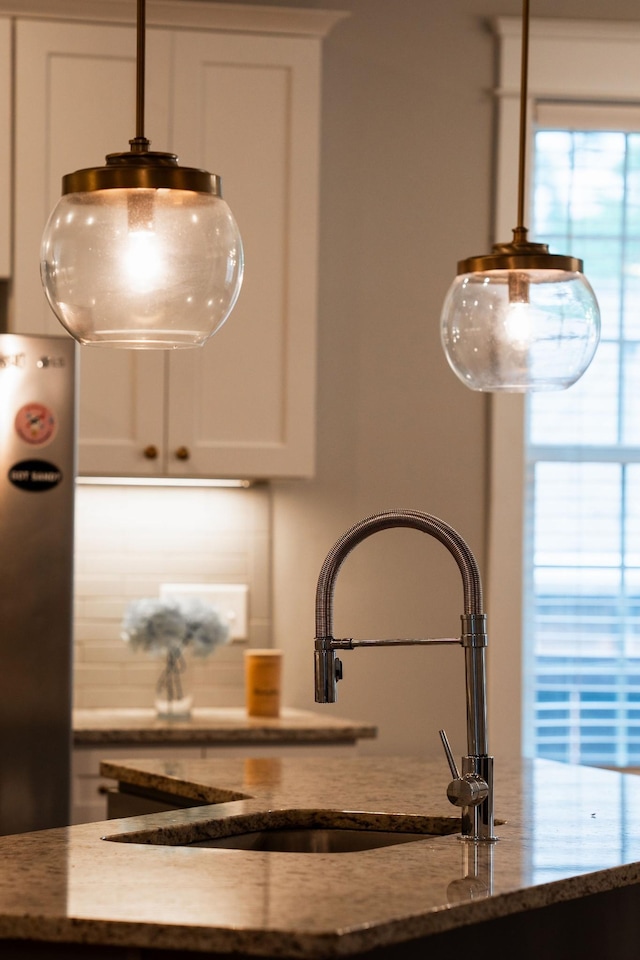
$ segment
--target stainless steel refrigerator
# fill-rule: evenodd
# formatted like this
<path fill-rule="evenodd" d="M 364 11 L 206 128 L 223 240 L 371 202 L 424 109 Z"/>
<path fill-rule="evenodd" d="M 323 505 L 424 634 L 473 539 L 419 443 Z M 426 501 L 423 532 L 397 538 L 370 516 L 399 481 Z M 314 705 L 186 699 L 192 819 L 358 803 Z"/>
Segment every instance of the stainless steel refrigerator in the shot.
<path fill-rule="evenodd" d="M 75 396 L 76 344 L 70 337 L 46 337 L 0 334 L 0 835 L 67 824 L 69 820 L 72 678 L 73 513 L 74 506 L 76 401 Z"/>

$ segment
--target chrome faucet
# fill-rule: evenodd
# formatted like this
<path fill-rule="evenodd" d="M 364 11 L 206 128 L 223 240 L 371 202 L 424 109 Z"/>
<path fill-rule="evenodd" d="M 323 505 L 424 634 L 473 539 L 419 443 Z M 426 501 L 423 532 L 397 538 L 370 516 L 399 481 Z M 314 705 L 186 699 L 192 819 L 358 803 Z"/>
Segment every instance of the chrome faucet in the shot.
<path fill-rule="evenodd" d="M 342 662 L 336 655 L 336 650 L 350 650 L 358 647 L 457 644 L 463 647 L 465 658 L 467 731 L 467 755 L 462 758 L 462 773 L 458 771 L 444 731 L 440 734 L 453 778 L 446 792 L 451 803 L 462 808 L 462 837 L 472 840 L 494 840 L 493 795 L 493 757 L 488 756 L 486 713 L 486 669 L 485 654 L 487 639 L 481 580 L 475 557 L 462 537 L 451 527 L 437 518 L 422 512 L 407 510 L 394 510 L 367 517 L 354 525 L 337 541 L 325 559 L 319 575 L 316 594 L 315 684 L 315 701 L 330 704 L 337 699 L 337 683 L 342 677 Z M 409 527 L 431 535 L 446 547 L 455 559 L 462 577 L 464 600 L 464 612 L 461 616 L 461 636 L 457 638 L 429 639 L 334 639 L 333 634 L 333 599 L 336 579 L 343 562 L 352 550 L 365 539 L 383 529 Z"/>

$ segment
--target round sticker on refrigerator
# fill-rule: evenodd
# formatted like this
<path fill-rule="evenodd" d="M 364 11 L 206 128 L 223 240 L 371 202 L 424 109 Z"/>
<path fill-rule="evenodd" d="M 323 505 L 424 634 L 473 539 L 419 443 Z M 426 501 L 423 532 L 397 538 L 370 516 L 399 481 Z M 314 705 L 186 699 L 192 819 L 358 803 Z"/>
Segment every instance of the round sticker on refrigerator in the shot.
<path fill-rule="evenodd" d="M 63 477 L 62 471 L 55 465 L 47 461 L 34 459 L 21 461 L 13 465 L 8 472 L 8 479 L 14 486 L 20 489 L 33 492 L 42 492 L 57 486 L 61 481 Z"/>
<path fill-rule="evenodd" d="M 56 417 L 52 410 L 44 404 L 33 402 L 23 405 L 17 412 L 14 423 L 16 432 L 21 439 L 27 443 L 34 446 L 43 445 L 49 442 L 55 434 L 57 426 Z"/>

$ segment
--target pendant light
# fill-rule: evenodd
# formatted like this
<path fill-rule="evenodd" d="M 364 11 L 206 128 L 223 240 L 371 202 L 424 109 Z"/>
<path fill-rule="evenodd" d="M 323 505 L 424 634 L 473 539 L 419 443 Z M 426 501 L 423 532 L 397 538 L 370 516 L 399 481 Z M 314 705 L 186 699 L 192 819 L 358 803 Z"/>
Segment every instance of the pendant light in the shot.
<path fill-rule="evenodd" d="M 518 225 L 513 231 L 513 242 L 495 244 L 490 254 L 468 258 L 458 263 L 458 274 L 447 294 L 441 316 L 441 340 L 450 366 L 465 385 L 474 390 L 519 392 L 568 388 L 579 379 L 589 366 L 598 344 L 600 331 L 600 315 L 595 295 L 583 273 L 583 261 L 571 256 L 551 254 L 546 244 L 529 242 L 524 220 L 525 160 L 529 23 L 529 0 L 523 0 L 518 202 Z"/>
<path fill-rule="evenodd" d="M 62 178 L 62 197 L 48 219 L 41 245 L 41 278 L 48 301 L 63 326 L 79 343 L 134 348 L 176 348 L 202 345 L 224 322 L 235 304 L 243 279 L 243 252 L 241 238 L 232 212 L 221 196 L 220 178 L 200 169 L 180 167 L 175 154 L 150 151 L 144 131 L 145 0 L 137 0 L 136 135 L 130 142 L 130 152 L 108 154 L 105 166 L 79 170 Z"/>

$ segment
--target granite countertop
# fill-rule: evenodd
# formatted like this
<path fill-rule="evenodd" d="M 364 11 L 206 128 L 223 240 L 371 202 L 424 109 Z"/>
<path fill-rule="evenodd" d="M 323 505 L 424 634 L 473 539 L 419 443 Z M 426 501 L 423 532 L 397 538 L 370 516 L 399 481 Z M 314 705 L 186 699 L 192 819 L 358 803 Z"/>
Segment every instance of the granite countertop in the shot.
<path fill-rule="evenodd" d="M 496 808 L 498 842 L 477 844 L 446 835 L 358 853 L 322 854 L 267 853 L 180 847 L 171 843 L 227 831 L 230 817 L 242 816 L 255 828 L 277 813 L 286 823 L 299 810 L 363 811 L 378 825 L 387 813 L 397 818 L 432 816 L 439 823 L 457 813 L 444 798 L 448 779 L 446 764 L 407 758 L 371 757 L 308 758 L 251 758 L 170 761 L 128 760 L 104 762 L 101 773 L 131 785 L 220 803 L 169 812 L 0 838 L 0 942 L 27 938 L 52 943 L 75 943 L 291 958 L 337 958 L 391 945 L 391 956 L 399 944 L 484 921 L 640 882 L 640 778 L 609 771 L 537 761 L 497 765 Z M 149 835 L 161 835 L 164 845 L 148 844 Z M 130 840 L 135 842 L 109 842 L 104 836 Z"/>
<path fill-rule="evenodd" d="M 75 746 L 118 744 L 190 744 L 315 743 L 353 743 L 359 739 L 376 737 L 378 728 L 370 724 L 316 714 L 308 711 L 283 708 L 279 718 L 263 718 L 249 717 L 244 707 L 232 708 L 206 708 L 194 709 L 189 720 L 175 720 L 159 719 L 153 709 L 77 709 L 73 711 L 73 741 Z"/>

